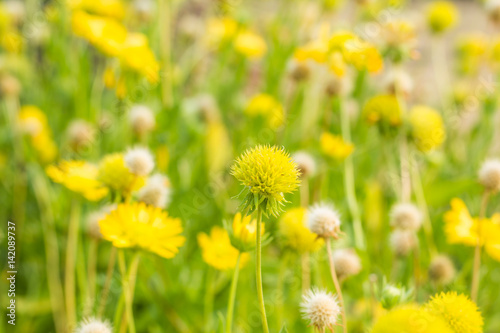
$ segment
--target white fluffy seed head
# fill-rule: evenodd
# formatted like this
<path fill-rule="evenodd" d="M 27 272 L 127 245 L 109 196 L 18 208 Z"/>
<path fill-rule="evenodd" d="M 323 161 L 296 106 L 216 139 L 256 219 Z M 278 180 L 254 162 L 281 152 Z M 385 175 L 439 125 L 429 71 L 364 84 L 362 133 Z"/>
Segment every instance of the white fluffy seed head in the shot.
<path fill-rule="evenodd" d="M 301 173 L 301 177 L 307 178 L 308 177 L 313 176 L 316 172 L 316 163 L 313 157 L 308 153 L 304 151 L 298 151 L 292 155 L 292 159 L 294 160 L 297 165 L 298 168 Z"/>
<path fill-rule="evenodd" d="M 386 76 L 383 81 L 383 85 L 385 89 L 388 93 L 401 95 L 404 96 L 409 96 L 413 90 L 414 85 L 411 77 L 406 71 L 400 70 L 391 70 Z"/>
<path fill-rule="evenodd" d="M 410 252 L 412 250 L 416 247 L 417 243 L 417 238 L 414 232 L 415 231 L 396 229 L 391 234 L 390 239 L 390 243 L 391 247 L 396 255 L 400 257 L 407 256 Z"/>
<path fill-rule="evenodd" d="M 71 122 L 67 130 L 67 134 L 69 142 L 69 144 L 73 150 L 77 151 L 81 149 L 90 146 L 94 142 L 96 131 L 92 124 L 84 120 L 79 119 Z"/>
<path fill-rule="evenodd" d="M 339 249 L 334 251 L 333 256 L 333 260 L 336 272 L 341 279 L 347 278 L 347 277 L 358 274 L 362 268 L 360 259 L 356 252 L 352 249 Z"/>
<path fill-rule="evenodd" d="M 139 147 L 135 147 L 128 150 L 124 157 L 125 164 L 128 169 L 134 174 L 138 176 L 145 176 L 149 174 L 154 168 L 155 163 L 152 155 L 150 151 L 146 148 Z"/>
<path fill-rule="evenodd" d="M 141 188 L 138 193 L 138 200 L 147 204 L 155 206 L 163 209 L 167 206 L 170 201 L 171 195 L 170 183 L 169 179 L 165 176 L 160 174 L 155 174 L 148 178 L 146 185 Z"/>
<path fill-rule="evenodd" d="M 104 321 L 94 318 L 89 318 L 82 321 L 75 330 L 74 333 L 110 333 L 112 332 L 112 328 L 110 324 L 106 321 Z"/>
<path fill-rule="evenodd" d="M 500 191 L 500 159 L 491 159 L 484 162 L 480 169 L 479 174 L 479 181 L 484 187 L 487 191 L 496 192 Z"/>
<path fill-rule="evenodd" d="M 434 282 L 438 284 L 445 285 L 449 284 L 455 277 L 456 272 L 453 264 L 449 257 L 443 255 L 439 255 L 434 258 L 431 262 L 429 269 L 429 278 Z"/>
<path fill-rule="evenodd" d="M 422 215 L 418 208 L 414 205 L 410 203 L 401 203 L 395 205 L 391 210 L 391 226 L 397 229 L 407 230 L 411 230 L 416 231 L 421 227 L 422 223 Z"/>
<path fill-rule="evenodd" d="M 301 311 L 304 319 L 309 320 L 311 325 L 321 331 L 326 328 L 333 330 L 333 326 L 336 324 L 341 310 L 335 296 L 326 291 L 318 289 L 314 289 L 309 291 L 303 296 L 303 300 L 301 304 Z"/>
<path fill-rule="evenodd" d="M 332 237 L 337 238 L 340 231 L 340 225 L 341 223 L 339 213 L 329 204 L 322 203 L 314 205 L 308 209 L 307 218 L 307 225 L 310 230 L 314 233 L 321 237 L 326 238 Z"/>
<path fill-rule="evenodd" d="M 153 130 L 156 124 L 155 117 L 151 109 L 144 105 L 135 105 L 130 109 L 129 116 L 129 121 L 134 132 L 138 135 L 143 135 Z"/>

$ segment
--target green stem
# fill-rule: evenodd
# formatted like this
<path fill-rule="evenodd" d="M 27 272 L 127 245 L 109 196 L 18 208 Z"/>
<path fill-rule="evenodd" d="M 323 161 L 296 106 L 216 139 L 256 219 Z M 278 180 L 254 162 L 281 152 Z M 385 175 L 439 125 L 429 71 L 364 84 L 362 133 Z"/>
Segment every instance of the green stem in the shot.
<path fill-rule="evenodd" d="M 103 289 L 101 293 L 101 298 L 99 303 L 99 307 L 97 312 L 97 316 L 99 319 L 103 315 L 109 293 L 110 288 L 116 259 L 116 255 L 117 249 L 113 246 L 110 251 L 109 259 L 108 264 L 106 275 L 105 283 L 103 287 Z"/>
<path fill-rule="evenodd" d="M 239 252 L 238 255 L 235 268 L 234 271 L 230 290 L 230 294 L 228 304 L 228 308 L 226 322 L 226 331 L 227 333 L 231 333 L 232 329 L 232 321 L 233 317 L 235 300 L 236 296 L 236 292 L 240 266 L 241 252 Z"/>
<path fill-rule="evenodd" d="M 208 269 L 205 284 L 204 310 L 205 324 L 206 328 L 211 328 L 212 326 L 213 300 L 214 302 L 214 276 L 216 272 L 212 267 L 208 267 Z"/>
<path fill-rule="evenodd" d="M 263 330 L 265 333 L 269 333 L 269 331 L 264 301 L 262 282 L 261 260 L 262 252 L 261 254 L 262 238 L 261 232 L 262 214 L 262 209 L 259 203 L 257 210 L 257 219 L 256 242 L 256 274 L 257 290 L 259 306 L 262 322 Z"/>
<path fill-rule="evenodd" d="M 331 242 L 331 238 L 328 238 L 327 241 L 326 245 L 328 254 L 329 261 L 330 271 L 334 285 L 335 286 L 338 297 L 341 307 L 341 314 L 343 323 L 342 328 L 343 326 L 343 333 L 347 333 L 347 323 L 344 302 L 340 285 L 338 278 L 336 274 L 335 268 L 333 260 L 333 256 L 331 246 L 332 246 Z"/>
<path fill-rule="evenodd" d="M 361 221 L 361 215 L 355 192 L 355 183 L 353 161 L 352 153 L 344 161 L 344 184 L 348 205 L 353 221 L 354 235 L 356 247 L 360 249 L 365 249 L 364 233 Z M 349 121 L 349 116 L 346 110 L 342 106 L 339 99 L 339 105 L 341 117 L 341 129 L 343 140 L 347 142 L 351 142 L 350 126 Z"/>
<path fill-rule="evenodd" d="M 480 265 L 481 261 L 482 233 L 482 222 L 486 215 L 487 206 L 489 197 L 489 192 L 486 191 L 482 197 L 480 211 L 477 228 L 477 241 L 475 249 L 474 258 L 473 270 L 473 274 L 471 286 L 471 298 L 475 303 L 477 300 L 479 285 Z"/>
<path fill-rule="evenodd" d="M 72 328 L 76 323 L 76 311 L 75 288 L 75 277 L 76 259 L 78 244 L 79 221 L 80 211 L 80 205 L 74 198 L 71 205 L 70 217 L 69 221 L 66 253 L 65 274 L 65 293 L 66 307 L 68 322 L 68 326 Z"/>
<path fill-rule="evenodd" d="M 161 94 L 163 106 L 168 107 L 172 107 L 172 88 L 171 53 L 171 19 L 171 2 L 168 0 L 159 0 L 159 21 L 160 31 L 159 35 L 160 39 L 161 59 L 163 67 L 163 72 L 160 77 L 161 81 Z"/>
<path fill-rule="evenodd" d="M 125 306 L 126 318 L 128 327 L 130 333 L 136 333 L 133 313 L 133 291 L 135 287 L 135 283 L 137 271 L 138 266 L 140 257 L 139 252 L 135 253 L 131 262 L 128 273 L 126 272 L 125 257 L 123 250 L 118 252 L 118 259 L 119 265 L 121 272 L 122 277 L 123 293 L 125 301 Z"/>
<path fill-rule="evenodd" d="M 92 313 L 94 309 L 96 282 L 96 262 L 98 245 L 98 241 L 95 239 L 91 239 L 89 245 L 88 251 L 87 274 L 87 293 L 88 291 L 86 303 L 84 309 L 84 317 L 88 317 L 90 313 Z"/>

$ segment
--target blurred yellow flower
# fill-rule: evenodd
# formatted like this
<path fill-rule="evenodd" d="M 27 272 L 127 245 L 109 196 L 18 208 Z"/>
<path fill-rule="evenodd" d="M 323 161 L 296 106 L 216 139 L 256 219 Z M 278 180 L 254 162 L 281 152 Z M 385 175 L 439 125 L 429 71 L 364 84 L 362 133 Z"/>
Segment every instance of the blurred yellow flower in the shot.
<path fill-rule="evenodd" d="M 434 315 L 415 305 L 409 305 L 394 309 L 381 316 L 377 321 L 370 333 L 399 333 L 403 332 L 408 333 L 455 333 L 447 325 L 445 321 L 439 317 Z"/>
<path fill-rule="evenodd" d="M 285 248 L 289 248 L 299 253 L 317 252 L 324 244 L 324 240 L 313 233 L 307 228 L 305 223 L 306 209 L 301 207 L 298 208 L 293 208 L 286 211 L 279 220 L 278 230 L 282 240 L 282 243 Z"/>
<path fill-rule="evenodd" d="M 418 105 L 413 107 L 409 113 L 409 121 L 411 128 L 411 134 L 418 149 L 424 152 L 426 152 L 438 147 L 444 142 L 446 135 L 442 117 L 437 111 L 429 107 L 421 105 Z"/>
<path fill-rule="evenodd" d="M 222 172 L 229 164 L 232 158 L 232 146 L 227 129 L 222 121 L 218 120 L 208 122 L 205 143 L 205 158 L 208 167 L 209 173 L 213 174 Z"/>
<path fill-rule="evenodd" d="M 445 224 L 444 229 L 447 239 L 450 244 L 463 244 L 469 246 L 476 246 L 478 239 L 478 226 L 479 218 L 471 216 L 468 209 L 463 201 L 457 197 L 451 200 L 451 209 L 444 214 L 444 220 Z M 486 218 L 481 221 L 481 244 L 484 245 L 486 252 L 495 260 L 500 261 L 500 213 L 496 213 L 490 218 Z"/>
<path fill-rule="evenodd" d="M 219 270 L 227 270 L 234 269 L 236 266 L 238 256 L 240 252 L 235 248 L 231 244 L 230 238 L 226 230 L 217 226 L 213 226 L 209 235 L 200 232 L 197 237 L 198 243 L 202 250 L 202 256 L 204 261 L 211 266 Z M 244 266 L 249 260 L 249 253 L 242 253 L 240 260 L 240 268 Z"/>
<path fill-rule="evenodd" d="M 252 212 L 260 206 L 265 214 L 270 213 L 275 216 L 282 210 L 281 206 L 286 202 L 284 194 L 292 192 L 296 190 L 300 182 L 299 177 L 299 171 L 296 164 L 292 160 L 289 154 L 282 148 L 274 146 L 265 146 L 259 145 L 254 148 L 248 150 L 239 157 L 231 169 L 231 174 L 250 190 L 249 191 L 242 207 L 250 207 Z"/>
<path fill-rule="evenodd" d="M 80 194 L 90 201 L 96 201 L 101 199 L 108 194 L 108 189 L 104 184 L 97 180 L 98 170 L 96 166 L 85 161 L 78 161 L 68 160 L 66 161 L 62 161 L 57 165 L 51 165 L 46 168 L 47 175 L 55 182 L 63 185 L 70 190 Z"/>
<path fill-rule="evenodd" d="M 172 258 L 178 253 L 179 249 L 185 242 L 185 237 L 180 234 L 183 230 L 180 218 L 173 218 L 160 208 L 136 202 L 136 203 L 118 205 L 116 209 L 107 214 L 99 223 L 101 233 L 103 238 L 113 243 L 114 246 L 120 248 L 140 248 L 154 253 L 165 258 Z"/>
<path fill-rule="evenodd" d="M 432 297 L 425 307 L 428 312 L 438 317 L 442 318 L 455 333 L 483 333 L 483 319 L 477 305 L 466 296 L 455 292 L 442 293 L 439 294 Z"/>
<path fill-rule="evenodd" d="M 137 190 L 143 186 L 145 182 L 144 177 L 138 177 L 131 173 L 129 169 L 126 166 L 124 160 L 124 155 L 120 153 L 113 153 L 103 157 L 99 164 L 98 171 L 98 180 L 105 184 L 111 189 L 123 193 L 127 193 L 133 190 Z"/>
<path fill-rule="evenodd" d="M 234 43 L 235 50 L 240 53 L 249 58 L 261 58 L 265 54 L 267 50 L 267 46 L 265 40 L 260 36 L 250 30 L 244 30 L 237 33 Z"/>
<path fill-rule="evenodd" d="M 488 44 L 487 40 L 485 36 L 481 34 L 470 34 L 462 37 L 459 41 L 457 47 L 457 55 L 459 68 L 463 73 L 468 74 L 476 74 L 480 68 L 481 65 L 486 58 L 485 56 L 488 49 Z"/>
<path fill-rule="evenodd" d="M 257 232 L 257 219 L 252 219 L 250 215 L 243 217 L 241 213 L 238 212 L 234 217 L 231 231 L 231 235 L 235 244 L 233 244 L 236 248 L 243 252 L 253 248 L 255 244 Z M 265 235 L 265 224 L 261 222 L 261 235 Z"/>
<path fill-rule="evenodd" d="M 321 151 L 326 155 L 330 157 L 334 158 L 338 160 L 342 160 L 349 156 L 354 150 L 354 144 L 344 141 L 342 137 L 328 132 L 322 132 L 320 139 L 320 143 Z"/>
<path fill-rule="evenodd" d="M 381 123 L 382 125 L 391 126 L 397 126 L 401 125 L 402 121 L 402 112 L 399 103 L 397 99 L 394 95 L 378 95 L 369 99 L 365 105 L 363 109 L 363 117 L 371 124 Z"/>
<path fill-rule="evenodd" d="M 391 20 L 383 24 L 383 33 L 385 42 L 389 45 L 393 46 L 410 45 L 414 44 L 416 39 L 416 35 L 415 26 L 411 22 L 404 20 L 396 19 L 398 20 Z"/>
<path fill-rule="evenodd" d="M 453 3 L 448 1 L 432 1 L 427 9 L 427 22 L 431 31 L 436 34 L 442 33 L 456 25 L 459 18 L 459 14 L 457 9 Z"/>
<path fill-rule="evenodd" d="M 129 33 L 120 50 L 119 58 L 123 66 L 132 70 L 142 75 L 151 83 L 157 83 L 159 79 L 159 72 L 160 66 L 148 44 L 148 40 L 146 36 L 140 33 Z"/>
<path fill-rule="evenodd" d="M 125 14 L 125 6 L 121 0 L 68 0 L 68 4 L 71 10 L 81 10 L 86 11 L 92 14 L 111 17 L 120 20 L 124 18 Z"/>
<path fill-rule="evenodd" d="M 264 93 L 260 93 L 252 97 L 248 103 L 245 109 L 245 113 L 251 117 L 263 117 L 266 121 L 269 126 L 273 129 L 277 129 L 283 125 L 284 121 L 284 110 L 282 106 L 279 101 L 272 96 Z"/>
<path fill-rule="evenodd" d="M 224 41 L 227 41 L 234 38 L 238 29 L 238 23 L 233 19 L 229 17 L 225 17 L 221 18 L 212 18 L 208 20 L 207 29 L 206 33 L 209 45 L 218 45 Z"/>
<path fill-rule="evenodd" d="M 17 123 L 22 133 L 30 137 L 30 142 L 37 154 L 40 160 L 44 163 L 51 163 L 57 156 L 58 150 L 56 145 L 52 138 L 52 134 L 48 124 L 46 115 L 36 106 L 28 105 L 21 107 L 18 114 Z"/>

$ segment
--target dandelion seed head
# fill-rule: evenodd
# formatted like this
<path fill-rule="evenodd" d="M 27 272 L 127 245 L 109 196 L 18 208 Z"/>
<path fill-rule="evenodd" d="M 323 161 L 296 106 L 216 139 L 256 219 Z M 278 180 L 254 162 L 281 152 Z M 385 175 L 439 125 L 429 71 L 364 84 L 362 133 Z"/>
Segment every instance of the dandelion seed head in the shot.
<path fill-rule="evenodd" d="M 148 106 L 142 105 L 135 105 L 130 109 L 129 116 L 129 121 L 134 132 L 138 135 L 143 135 L 153 130 L 156 124 L 154 115 L 152 111 Z"/>
<path fill-rule="evenodd" d="M 138 192 L 138 200 L 147 204 L 155 206 L 161 208 L 165 208 L 168 204 L 170 200 L 171 196 L 171 192 L 169 179 L 165 176 L 160 174 L 155 174 L 147 178 L 146 185 L 141 188 Z"/>
<path fill-rule="evenodd" d="M 112 332 L 112 328 L 110 324 L 106 321 L 104 321 L 94 318 L 90 318 L 83 320 L 78 326 L 74 332 L 75 333 L 110 333 Z"/>
<path fill-rule="evenodd" d="M 422 215 L 419 209 L 414 205 L 410 203 L 399 203 L 394 206 L 391 210 L 391 226 L 398 229 L 407 230 L 412 230 L 416 231 L 421 227 L 422 223 Z"/>
<path fill-rule="evenodd" d="M 298 151 L 298 152 L 293 153 L 292 158 L 297 165 L 298 170 L 300 171 L 300 175 L 301 177 L 306 178 L 314 175 L 316 172 L 317 166 L 316 168 L 316 163 L 313 157 L 308 153 L 304 151 Z"/>
<path fill-rule="evenodd" d="M 500 160 L 496 159 L 491 159 L 484 162 L 480 169 L 479 174 L 479 182 L 483 185 L 485 189 L 492 192 L 496 192 L 500 191 Z"/>
<path fill-rule="evenodd" d="M 346 278 L 350 276 L 358 274 L 362 270 L 361 262 L 360 258 L 353 249 L 339 249 L 334 251 L 333 256 L 333 260 L 336 272 L 339 278 Z"/>
<path fill-rule="evenodd" d="M 125 154 L 124 159 L 126 167 L 130 170 L 130 172 L 138 176 L 147 176 L 154 168 L 154 161 L 153 157 L 151 153 L 147 148 L 139 147 L 135 147 L 128 150 Z"/>
<path fill-rule="evenodd" d="M 434 282 L 443 285 L 449 284 L 454 278 L 456 273 L 455 268 L 452 262 L 448 257 L 443 255 L 439 255 L 434 258 L 431 262 L 429 269 L 429 278 Z"/>
<path fill-rule="evenodd" d="M 332 237 L 337 238 L 340 231 L 340 226 L 341 222 L 339 213 L 335 209 L 332 205 L 324 203 L 319 203 L 321 204 L 316 204 L 309 208 L 307 216 L 307 225 L 310 230 L 314 233 L 321 237 L 326 238 Z"/>
<path fill-rule="evenodd" d="M 333 325 L 337 324 L 338 318 L 341 311 L 340 307 L 335 296 L 326 291 L 318 289 L 309 290 L 303 297 L 303 300 L 301 304 L 301 311 L 303 318 L 310 321 L 310 325 L 314 326 L 316 329 L 321 330 L 325 328 L 330 328 L 333 332 Z"/>

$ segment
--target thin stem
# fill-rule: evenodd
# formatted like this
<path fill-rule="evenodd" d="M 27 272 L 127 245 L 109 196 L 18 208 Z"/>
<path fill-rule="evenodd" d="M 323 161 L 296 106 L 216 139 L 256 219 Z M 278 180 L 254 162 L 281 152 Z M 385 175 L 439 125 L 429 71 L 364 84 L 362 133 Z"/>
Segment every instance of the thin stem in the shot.
<path fill-rule="evenodd" d="M 112 277 L 116 260 L 116 255 L 117 249 L 113 246 L 110 251 L 109 259 L 107 269 L 105 282 L 101 293 L 101 297 L 97 314 L 97 317 L 100 318 L 102 317 L 107 301 L 107 297 L 108 297 L 112 279 Z"/>
<path fill-rule="evenodd" d="M 302 282 L 302 292 L 303 294 L 307 292 L 310 288 L 311 280 L 310 276 L 311 274 L 310 259 L 310 255 L 307 251 L 301 255 Z"/>
<path fill-rule="evenodd" d="M 66 307 L 68 322 L 68 326 L 72 328 L 76 323 L 76 311 L 75 288 L 75 279 L 76 257 L 78 245 L 79 220 L 80 210 L 80 205 L 74 198 L 71 205 L 70 217 L 69 221 L 66 253 L 65 274 L 65 293 Z"/>
<path fill-rule="evenodd" d="M 89 245 L 88 251 L 87 274 L 87 291 L 88 291 L 86 303 L 84 309 L 84 317 L 88 317 L 92 309 L 94 309 L 95 296 L 96 282 L 96 265 L 97 251 L 98 241 L 95 239 L 91 239 Z"/>
<path fill-rule="evenodd" d="M 352 153 L 344 159 L 344 184 L 348 205 L 353 221 L 354 235 L 356 247 L 363 250 L 365 247 L 364 233 L 361 221 L 361 213 L 357 201 L 355 191 L 355 183 L 353 161 Z M 347 142 L 351 142 L 349 116 L 346 110 L 342 106 L 339 99 L 339 105 L 341 117 L 341 129 L 343 140 Z"/>
<path fill-rule="evenodd" d="M 215 286 L 214 279 L 215 271 L 212 267 L 208 267 L 208 269 L 205 284 L 204 310 L 205 324 L 205 328 L 212 328 L 212 318 L 214 298 L 214 284 Z"/>
<path fill-rule="evenodd" d="M 256 242 L 256 276 L 258 300 L 262 322 L 263 330 L 265 333 L 269 333 L 269 329 L 268 326 L 266 313 L 265 308 L 263 290 L 262 283 L 261 260 L 262 253 L 261 252 L 262 241 L 261 236 L 262 211 L 260 204 L 259 204 L 257 210 L 257 219 Z"/>
<path fill-rule="evenodd" d="M 333 282 L 335 286 L 341 307 L 341 313 L 343 324 L 343 333 L 347 333 L 347 323 L 345 311 L 345 307 L 341 289 L 335 269 L 333 259 L 332 249 L 331 248 L 332 244 L 331 238 L 326 239 L 328 240 L 326 245 L 328 254 L 330 270 Z"/>
<path fill-rule="evenodd" d="M 476 303 L 478 294 L 480 271 L 481 258 L 482 236 L 482 227 L 483 219 L 485 218 L 489 196 L 489 192 L 485 191 L 482 197 L 479 217 L 477 227 L 477 240 L 474 255 L 473 274 L 471 288 L 471 299 Z"/>
<path fill-rule="evenodd" d="M 410 167 L 410 163 L 408 157 L 408 144 L 406 139 L 407 138 L 403 136 L 400 141 L 400 156 L 401 178 L 401 198 L 402 202 L 409 202 L 411 197 L 411 184 Z"/>
<path fill-rule="evenodd" d="M 126 270 L 124 251 L 118 251 L 118 259 L 119 265 L 121 272 L 122 277 L 123 293 L 125 300 L 125 308 L 127 324 L 129 329 L 130 333 L 136 333 L 133 313 L 133 291 L 135 287 L 135 283 L 138 265 L 140 256 L 139 257 L 139 252 L 135 252 L 127 274 Z"/>
<path fill-rule="evenodd" d="M 239 274 L 240 262 L 241 256 L 241 252 L 239 252 L 238 255 L 235 267 L 231 284 L 230 293 L 228 304 L 228 308 L 226 322 L 226 331 L 227 333 L 231 333 L 232 329 L 232 324 L 236 294 L 238 280 Z"/>
<path fill-rule="evenodd" d="M 161 76 L 161 94 L 163 106 L 168 107 L 172 106 L 172 88 L 171 55 L 171 16 L 171 1 L 167 0 L 159 0 L 159 23 L 160 29 L 159 36 L 160 40 L 161 58 L 163 69 Z"/>

